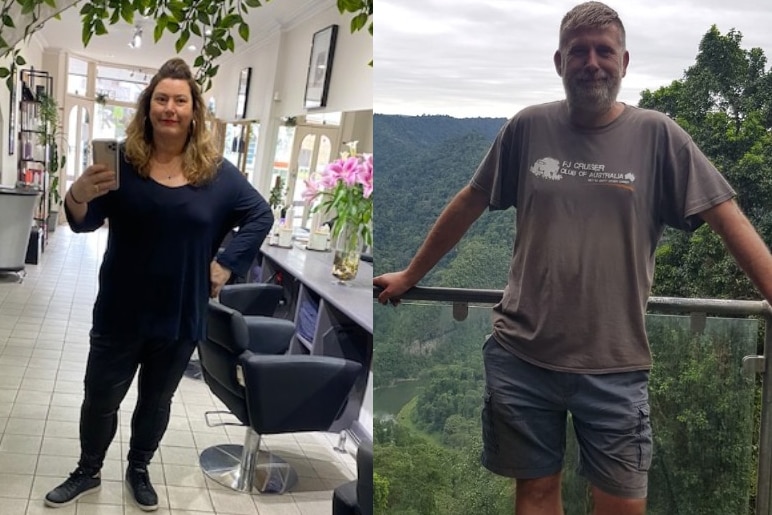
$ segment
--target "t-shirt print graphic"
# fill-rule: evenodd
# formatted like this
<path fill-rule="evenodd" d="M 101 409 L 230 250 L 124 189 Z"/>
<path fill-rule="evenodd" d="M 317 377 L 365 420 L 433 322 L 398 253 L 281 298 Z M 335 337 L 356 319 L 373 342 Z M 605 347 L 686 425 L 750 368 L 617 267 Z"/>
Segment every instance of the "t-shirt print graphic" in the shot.
<path fill-rule="evenodd" d="M 561 180 L 562 178 L 559 172 L 560 168 L 560 162 L 556 158 L 546 157 L 537 160 L 531 167 L 530 170 L 536 176 L 551 180 Z"/>

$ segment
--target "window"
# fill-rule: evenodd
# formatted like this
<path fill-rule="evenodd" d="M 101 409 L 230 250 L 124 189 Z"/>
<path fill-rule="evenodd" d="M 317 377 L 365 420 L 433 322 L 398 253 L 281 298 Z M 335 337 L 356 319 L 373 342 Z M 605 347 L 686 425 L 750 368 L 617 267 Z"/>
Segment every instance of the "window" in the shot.
<path fill-rule="evenodd" d="M 97 65 L 96 80 L 96 93 L 105 93 L 110 100 L 135 104 L 140 94 L 147 85 L 152 75 L 148 72 L 141 69 L 133 69 L 114 67 L 102 65 Z"/>
<path fill-rule="evenodd" d="M 341 112 L 331 112 L 327 113 L 307 113 L 305 117 L 306 123 L 312 124 L 327 125 L 340 125 L 340 122 L 342 114 Z"/>
<path fill-rule="evenodd" d="M 75 95 L 85 96 L 87 88 L 88 63 L 86 61 L 73 57 L 69 57 L 68 62 L 67 93 Z"/>

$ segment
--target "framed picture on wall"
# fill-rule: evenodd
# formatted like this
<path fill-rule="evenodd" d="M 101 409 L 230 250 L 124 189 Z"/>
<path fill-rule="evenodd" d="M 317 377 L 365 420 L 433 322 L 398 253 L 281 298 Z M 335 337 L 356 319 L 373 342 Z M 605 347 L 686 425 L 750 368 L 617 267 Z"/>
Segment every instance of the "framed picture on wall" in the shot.
<path fill-rule="evenodd" d="M 18 108 L 16 98 L 17 83 L 16 80 L 16 68 L 14 62 L 11 67 L 10 75 L 7 79 L 7 85 L 9 86 L 10 98 L 9 118 L 8 149 L 8 155 L 13 155 L 15 151 L 17 133 L 16 129 L 17 123 L 17 112 Z"/>
<path fill-rule="evenodd" d="M 312 109 L 326 106 L 338 29 L 338 25 L 332 25 L 316 32 L 313 36 L 308 70 L 304 104 L 305 109 Z"/>
<path fill-rule="evenodd" d="M 246 67 L 241 70 L 239 78 L 237 99 L 236 116 L 237 119 L 245 119 L 251 74 L 251 67 Z"/>

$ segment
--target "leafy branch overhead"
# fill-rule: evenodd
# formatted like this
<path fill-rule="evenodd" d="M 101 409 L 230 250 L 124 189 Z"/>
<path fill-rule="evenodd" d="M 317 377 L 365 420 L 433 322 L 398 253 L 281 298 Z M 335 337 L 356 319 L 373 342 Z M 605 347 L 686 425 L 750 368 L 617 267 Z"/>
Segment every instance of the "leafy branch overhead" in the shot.
<path fill-rule="evenodd" d="M 108 26 L 121 22 L 133 24 L 138 17 L 154 21 L 153 38 L 157 43 L 166 32 L 176 37 L 175 48 L 178 53 L 187 45 L 193 35 L 201 38 L 200 51 L 193 64 L 196 71 L 196 77 L 203 90 L 209 90 L 220 66 L 214 63 L 226 51 L 235 52 L 236 36 L 247 42 L 250 36 L 250 29 L 247 19 L 248 12 L 272 0 L 203 0 L 195 2 L 176 0 L 97 0 L 83 3 L 80 12 L 82 23 L 82 41 L 85 48 L 94 36 L 101 36 L 109 33 Z M 41 27 L 46 20 L 53 17 L 59 18 L 59 13 L 75 4 L 73 0 L 0 0 L 0 57 L 4 58 L 10 55 L 17 66 L 26 64 L 19 54 L 18 43 L 26 39 Z M 336 0 L 340 13 L 354 13 L 350 25 L 352 33 L 367 27 L 372 36 L 372 0 Z M 6 78 L 10 88 L 10 69 L 0 67 L 0 78 Z M 24 27 L 22 32 L 17 24 Z"/>
<path fill-rule="evenodd" d="M 366 25 L 371 36 L 373 35 L 373 23 L 372 19 L 373 11 L 373 0 L 338 0 L 337 3 L 340 14 L 347 12 L 356 14 L 351 20 L 350 25 L 350 32 L 353 33 L 363 29 Z M 373 66 L 372 59 L 368 65 Z"/>
<path fill-rule="evenodd" d="M 346 12 L 357 14 L 351 19 L 350 26 L 350 32 L 353 33 L 363 29 L 367 24 L 369 34 L 373 36 L 373 23 L 371 19 L 373 14 L 373 0 L 338 0 L 337 3 L 339 11 L 342 15 Z"/>

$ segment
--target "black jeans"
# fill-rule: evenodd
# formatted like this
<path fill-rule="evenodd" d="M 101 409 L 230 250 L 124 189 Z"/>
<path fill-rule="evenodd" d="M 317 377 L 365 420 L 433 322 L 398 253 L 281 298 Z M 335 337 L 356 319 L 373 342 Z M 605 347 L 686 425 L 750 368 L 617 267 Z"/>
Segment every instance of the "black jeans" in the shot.
<path fill-rule="evenodd" d="M 130 447 L 127 460 L 147 465 L 157 448 L 168 425 L 172 397 L 181 379 L 196 345 L 196 341 L 155 339 L 115 338 L 92 334 L 84 384 L 85 395 L 81 410 L 80 427 L 81 455 L 79 465 L 89 471 L 95 472 L 101 469 L 108 448 L 117 430 L 119 407 L 139 369 L 137 404 L 132 415 Z"/>

